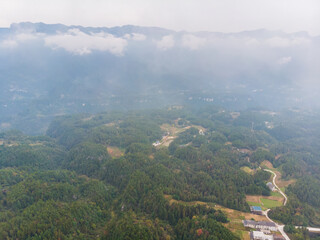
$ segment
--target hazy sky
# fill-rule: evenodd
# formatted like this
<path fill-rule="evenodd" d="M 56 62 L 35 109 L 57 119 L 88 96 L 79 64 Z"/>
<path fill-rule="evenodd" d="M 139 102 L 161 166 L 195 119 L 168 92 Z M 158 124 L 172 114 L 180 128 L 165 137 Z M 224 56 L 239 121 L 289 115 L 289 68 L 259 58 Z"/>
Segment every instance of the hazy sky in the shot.
<path fill-rule="evenodd" d="M 199 31 L 205 30 L 210 31 L 232 32 L 264 28 L 272 30 L 283 30 L 287 32 L 306 31 L 313 35 L 320 35 L 320 0 L 53 0 L 0 0 L 0 27 L 7 27 L 13 22 L 31 21 L 32 22 L 61 23 L 71 25 L 96 26 L 105 26 L 109 27 L 129 24 L 147 26 L 157 26 L 176 30 Z"/>

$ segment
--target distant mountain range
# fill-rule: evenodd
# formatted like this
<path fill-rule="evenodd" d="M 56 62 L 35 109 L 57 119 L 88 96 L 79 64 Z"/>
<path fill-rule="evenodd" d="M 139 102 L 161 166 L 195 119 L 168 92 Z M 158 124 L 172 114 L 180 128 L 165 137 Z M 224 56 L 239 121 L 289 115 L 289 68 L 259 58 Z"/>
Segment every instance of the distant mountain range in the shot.
<path fill-rule="evenodd" d="M 130 109 L 160 107 L 177 104 L 216 104 L 233 109 L 241 109 L 255 107 L 274 109 L 297 106 L 302 107 L 318 106 L 319 79 L 320 73 L 320 38 L 310 36 L 307 32 L 287 33 L 280 31 L 257 30 L 234 33 L 196 32 L 180 32 L 154 27 L 127 26 L 107 28 L 101 28 L 25 22 L 12 24 L 9 28 L 0 28 L 0 130 L 18 128 L 30 133 L 39 133 L 45 131 L 47 124 L 54 116 L 67 113 Z"/>

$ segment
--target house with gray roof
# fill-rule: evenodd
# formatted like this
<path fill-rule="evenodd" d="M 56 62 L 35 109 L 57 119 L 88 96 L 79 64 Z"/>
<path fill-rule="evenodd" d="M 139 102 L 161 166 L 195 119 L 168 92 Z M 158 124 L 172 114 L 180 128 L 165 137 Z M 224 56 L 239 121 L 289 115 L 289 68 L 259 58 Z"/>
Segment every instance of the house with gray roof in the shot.
<path fill-rule="evenodd" d="M 278 229 L 275 223 L 271 222 L 263 221 L 244 220 L 243 221 L 244 227 L 247 227 L 257 229 L 264 232 L 271 231 L 277 231 Z"/>

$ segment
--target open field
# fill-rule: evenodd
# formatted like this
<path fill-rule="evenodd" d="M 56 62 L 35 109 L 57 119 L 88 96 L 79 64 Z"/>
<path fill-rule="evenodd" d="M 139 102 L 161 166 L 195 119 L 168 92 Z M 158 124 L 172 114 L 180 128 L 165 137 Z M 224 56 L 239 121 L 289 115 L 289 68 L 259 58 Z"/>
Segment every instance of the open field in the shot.
<path fill-rule="evenodd" d="M 249 231 L 243 226 L 242 220 L 248 220 L 253 219 L 256 221 L 268 221 L 266 217 L 265 216 L 257 215 L 249 213 L 242 212 L 235 210 L 223 207 L 219 205 L 216 205 L 215 209 L 223 211 L 227 216 L 230 222 L 223 225 L 233 232 L 242 239 L 248 240 L 250 239 L 249 235 Z"/>
<path fill-rule="evenodd" d="M 104 124 L 104 126 L 109 127 L 115 126 L 117 124 L 115 122 L 112 122 Z"/>
<path fill-rule="evenodd" d="M 116 147 L 112 147 L 108 146 L 107 149 L 107 150 L 109 154 L 112 158 L 118 158 L 124 155 L 124 152 L 120 149 Z"/>
<path fill-rule="evenodd" d="M 207 130 L 201 126 L 195 125 L 188 126 L 184 127 L 180 127 L 175 124 L 169 125 L 171 124 L 162 124 L 160 127 L 162 131 L 164 131 L 168 133 L 168 135 L 164 137 L 160 140 L 160 144 L 156 147 L 168 147 L 173 140 L 178 137 L 179 134 L 183 132 L 192 127 L 196 128 L 203 131 L 204 132 Z M 177 120 L 176 121 L 177 123 Z"/>
<path fill-rule="evenodd" d="M 271 196 L 278 197 L 279 197 L 283 199 L 283 196 L 277 191 L 273 192 L 271 192 Z M 271 199 L 271 198 L 270 197 L 270 199 Z"/>
<path fill-rule="evenodd" d="M 282 177 L 281 171 L 279 171 L 279 169 L 274 168 L 271 162 L 264 160 L 261 164 L 261 166 L 264 166 L 273 171 L 277 174 L 276 183 L 279 188 L 283 191 L 284 191 L 286 187 L 287 187 L 291 184 L 294 184 L 296 181 L 296 179 L 283 180 Z M 273 175 L 270 179 L 271 183 L 272 181 Z"/>
<path fill-rule="evenodd" d="M 81 120 L 85 122 L 93 119 L 94 115 L 92 115 L 86 118 L 84 118 Z"/>
<path fill-rule="evenodd" d="M 256 202 L 261 202 L 261 198 L 266 199 L 274 201 L 282 202 L 284 198 L 281 194 L 277 192 L 279 195 L 275 196 L 271 195 L 272 196 L 255 195 L 246 195 L 246 199 L 247 201 Z"/>
<path fill-rule="evenodd" d="M 278 193 L 279 195 L 264 196 L 260 195 L 246 195 L 246 199 L 247 203 L 251 206 L 259 206 L 264 210 L 282 205 L 284 200 L 283 196 L 279 193 Z"/>
<path fill-rule="evenodd" d="M 255 171 L 250 168 L 246 166 L 245 167 L 241 167 L 241 171 L 242 170 L 247 173 L 251 175 L 255 174 L 254 173 L 254 172 Z"/>
<path fill-rule="evenodd" d="M 283 203 L 280 201 L 271 200 L 271 199 L 262 198 L 260 199 L 264 207 L 268 208 L 267 209 L 271 208 L 270 209 L 275 207 L 282 206 Z"/>
<path fill-rule="evenodd" d="M 169 147 L 170 143 L 177 137 L 169 136 L 163 141 L 162 146 Z"/>
<path fill-rule="evenodd" d="M 40 142 L 35 142 L 37 143 L 30 143 L 29 146 L 41 146 L 44 144 Z M 1 145 L 1 144 L 0 143 L 0 145 Z"/>
<path fill-rule="evenodd" d="M 223 207 L 224 206 L 217 205 L 213 203 L 209 203 L 198 201 L 186 202 L 178 200 L 173 199 L 171 195 L 164 195 L 164 197 L 168 200 L 170 204 L 176 203 L 185 205 L 189 206 L 196 205 L 201 204 L 199 205 L 204 205 L 208 207 L 223 211 L 227 216 L 230 222 L 228 223 L 222 224 L 242 239 L 244 240 L 248 240 L 250 239 L 249 232 L 243 225 L 242 220 L 248 220 L 253 219 L 257 221 L 268 221 L 266 217 L 265 216 L 257 215 L 249 213 L 239 211 Z"/>
<path fill-rule="evenodd" d="M 190 128 L 190 126 L 186 127 L 182 128 L 184 127 L 179 127 L 173 124 L 174 125 L 167 124 L 163 124 L 160 126 L 161 130 L 168 132 L 170 136 L 176 136 L 180 133 Z"/>
<path fill-rule="evenodd" d="M 260 165 L 261 167 L 264 166 L 270 169 L 275 170 L 271 162 L 270 162 L 266 160 L 263 161 L 263 163 L 262 161 Z"/>
<path fill-rule="evenodd" d="M 280 189 L 288 187 L 290 185 L 295 183 L 296 181 L 296 179 L 284 180 L 281 178 L 281 174 L 280 172 L 276 172 L 276 173 L 278 176 L 276 180 L 276 183 Z M 278 179 L 279 177 L 279 181 Z"/>
<path fill-rule="evenodd" d="M 173 199 L 171 195 L 164 195 L 165 199 L 167 199 L 168 200 L 170 205 L 174 203 L 176 203 L 181 204 L 186 206 L 203 205 L 207 205 L 205 206 L 210 207 L 214 208 L 215 206 L 215 204 L 213 203 L 208 203 L 200 201 L 184 202 L 186 201 L 177 200 Z"/>
<path fill-rule="evenodd" d="M 260 203 L 260 197 L 263 197 L 259 195 L 246 195 L 246 201 L 249 202 L 247 201 L 251 202 Z"/>

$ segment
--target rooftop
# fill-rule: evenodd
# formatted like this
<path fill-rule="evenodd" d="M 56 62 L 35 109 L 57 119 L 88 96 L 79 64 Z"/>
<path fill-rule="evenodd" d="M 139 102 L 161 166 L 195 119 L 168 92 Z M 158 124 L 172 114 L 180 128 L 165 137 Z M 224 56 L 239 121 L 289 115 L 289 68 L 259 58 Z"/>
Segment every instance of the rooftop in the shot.
<path fill-rule="evenodd" d="M 261 225 L 259 226 L 264 225 L 262 226 L 276 227 L 276 224 L 272 222 L 262 221 L 258 221 L 258 222 L 251 220 L 243 220 L 243 224 L 246 225 Z"/>
<path fill-rule="evenodd" d="M 251 209 L 253 211 L 262 211 L 262 208 L 259 206 L 252 206 Z"/>

